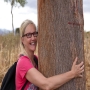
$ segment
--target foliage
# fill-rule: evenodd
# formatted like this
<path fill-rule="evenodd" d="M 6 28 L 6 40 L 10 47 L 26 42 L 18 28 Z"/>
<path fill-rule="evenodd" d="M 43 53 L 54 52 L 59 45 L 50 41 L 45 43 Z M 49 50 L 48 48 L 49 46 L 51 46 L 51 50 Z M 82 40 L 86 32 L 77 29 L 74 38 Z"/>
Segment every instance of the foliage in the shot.
<path fill-rule="evenodd" d="M 15 33 L 16 34 L 20 35 L 20 32 L 19 28 L 16 28 Z"/>
<path fill-rule="evenodd" d="M 25 1 L 27 0 L 3 0 L 6 2 L 10 2 L 11 6 L 18 6 L 18 4 L 23 7 L 24 7 L 27 2 Z"/>

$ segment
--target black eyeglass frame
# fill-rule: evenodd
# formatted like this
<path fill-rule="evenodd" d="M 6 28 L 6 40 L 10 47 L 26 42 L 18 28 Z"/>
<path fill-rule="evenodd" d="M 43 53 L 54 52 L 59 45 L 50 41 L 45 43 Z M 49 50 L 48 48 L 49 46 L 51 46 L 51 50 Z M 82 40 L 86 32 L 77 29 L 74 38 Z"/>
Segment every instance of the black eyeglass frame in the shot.
<path fill-rule="evenodd" d="M 21 36 L 24 37 L 26 36 L 27 38 L 31 38 L 33 34 L 34 37 L 37 37 L 38 36 L 38 32 L 35 32 L 31 33 L 27 33 Z"/>

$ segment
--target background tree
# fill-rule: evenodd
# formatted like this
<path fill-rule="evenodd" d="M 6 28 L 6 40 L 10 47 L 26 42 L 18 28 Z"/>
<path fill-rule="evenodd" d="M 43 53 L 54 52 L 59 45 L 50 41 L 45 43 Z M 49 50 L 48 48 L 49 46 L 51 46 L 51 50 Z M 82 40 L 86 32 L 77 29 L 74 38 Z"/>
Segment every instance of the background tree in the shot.
<path fill-rule="evenodd" d="M 39 66 L 39 70 L 47 77 L 49 77 L 58 74 L 66 72 L 70 70 L 73 62 L 76 56 L 78 57 L 78 63 L 81 63 L 79 62 L 84 61 L 84 31 L 83 24 L 84 26 L 83 13 L 83 4 L 82 0 L 38 0 L 38 27 L 39 37 L 38 42 Z M 83 73 L 83 78 L 77 78 L 73 79 L 61 87 L 55 90 L 86 90 L 85 87 L 86 82 L 85 79 L 85 73 Z"/>
<path fill-rule="evenodd" d="M 20 32 L 19 28 L 16 28 L 15 33 L 15 34 L 19 35 L 20 33 Z"/>
<path fill-rule="evenodd" d="M 14 34 L 14 29 L 13 16 L 13 7 L 16 6 L 20 5 L 20 6 L 24 7 L 27 2 L 25 1 L 27 0 L 3 0 L 6 2 L 10 2 L 11 6 L 11 10 L 12 20 L 12 29 Z"/>

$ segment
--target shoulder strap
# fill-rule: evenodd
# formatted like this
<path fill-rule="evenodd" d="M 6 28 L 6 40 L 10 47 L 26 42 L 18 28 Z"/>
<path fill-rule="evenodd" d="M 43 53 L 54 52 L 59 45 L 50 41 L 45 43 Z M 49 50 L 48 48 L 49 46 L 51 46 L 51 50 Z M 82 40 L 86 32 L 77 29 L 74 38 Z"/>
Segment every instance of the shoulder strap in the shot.
<path fill-rule="evenodd" d="M 38 59 L 34 54 L 34 60 L 38 68 Z"/>
<path fill-rule="evenodd" d="M 28 81 L 27 79 L 21 90 L 24 90 L 25 87 L 28 82 Z"/>

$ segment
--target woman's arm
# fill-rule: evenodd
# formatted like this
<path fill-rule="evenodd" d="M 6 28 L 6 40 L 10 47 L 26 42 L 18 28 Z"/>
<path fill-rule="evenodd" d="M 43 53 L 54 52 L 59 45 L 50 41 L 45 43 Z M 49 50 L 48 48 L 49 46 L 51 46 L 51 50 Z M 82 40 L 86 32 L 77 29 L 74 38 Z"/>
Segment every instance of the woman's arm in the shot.
<path fill-rule="evenodd" d="M 30 69 L 27 73 L 26 76 L 27 80 L 39 87 L 44 90 L 52 90 L 57 88 L 64 84 L 70 80 L 76 77 L 82 77 L 81 73 L 82 74 L 83 71 L 84 73 L 84 66 L 82 61 L 80 64 L 76 65 L 77 59 L 77 57 L 73 63 L 71 71 L 69 71 L 65 73 L 57 75 L 47 78 L 42 75 L 39 71 L 34 68 Z"/>

